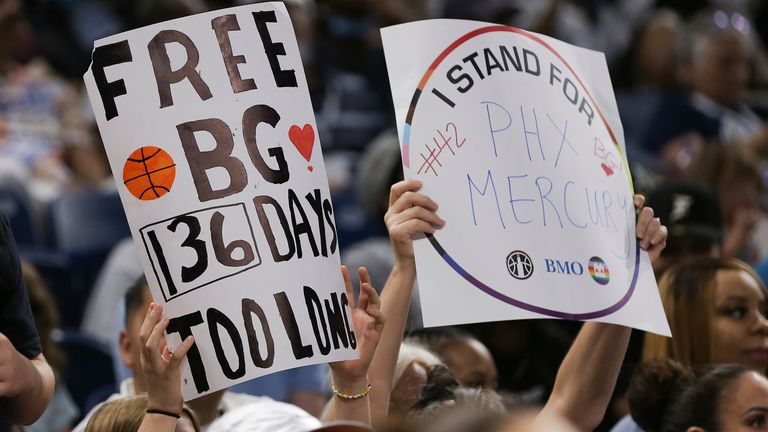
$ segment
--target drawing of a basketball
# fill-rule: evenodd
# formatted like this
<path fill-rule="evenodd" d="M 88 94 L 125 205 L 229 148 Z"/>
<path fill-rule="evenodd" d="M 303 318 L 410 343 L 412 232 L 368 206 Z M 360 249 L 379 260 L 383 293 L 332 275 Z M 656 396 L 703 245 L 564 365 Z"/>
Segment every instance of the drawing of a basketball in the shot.
<path fill-rule="evenodd" d="M 174 161 L 168 153 L 158 147 L 150 146 L 145 146 L 134 151 L 125 162 L 123 173 L 123 182 L 130 192 L 137 198 L 141 200 L 153 200 L 161 197 L 170 191 L 174 181 L 176 171 Z"/>

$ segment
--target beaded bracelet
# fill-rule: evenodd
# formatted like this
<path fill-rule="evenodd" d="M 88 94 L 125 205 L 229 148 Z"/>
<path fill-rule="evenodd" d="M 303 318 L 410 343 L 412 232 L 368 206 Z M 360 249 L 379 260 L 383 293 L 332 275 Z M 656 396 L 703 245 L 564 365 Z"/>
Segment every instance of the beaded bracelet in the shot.
<path fill-rule="evenodd" d="M 343 400 L 350 401 L 357 400 L 362 398 L 368 395 L 373 385 L 368 384 L 366 388 L 363 392 L 357 394 L 351 395 L 346 394 L 342 392 L 337 389 L 334 383 L 332 383 L 331 388 L 335 396 Z"/>
<path fill-rule="evenodd" d="M 181 415 L 171 412 L 158 409 L 152 409 L 148 408 L 146 411 L 147 414 L 155 414 L 162 415 L 175 418 L 180 419 Z"/>

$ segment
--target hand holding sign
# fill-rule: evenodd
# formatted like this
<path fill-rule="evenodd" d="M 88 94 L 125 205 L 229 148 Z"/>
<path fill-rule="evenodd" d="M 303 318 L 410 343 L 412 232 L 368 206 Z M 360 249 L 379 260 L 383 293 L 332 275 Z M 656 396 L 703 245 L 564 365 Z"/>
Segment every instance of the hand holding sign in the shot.
<path fill-rule="evenodd" d="M 148 390 L 148 410 L 158 410 L 171 413 L 181 414 L 183 403 L 181 391 L 181 381 L 180 366 L 188 351 L 192 347 L 194 340 L 193 336 L 188 336 L 173 353 L 169 348 L 164 334 L 170 321 L 163 314 L 163 306 L 152 303 L 141 327 L 139 336 L 141 343 L 141 366 L 146 379 Z"/>
<path fill-rule="evenodd" d="M 391 188 L 389 202 L 389 208 L 384 218 L 397 260 L 402 261 L 412 261 L 414 256 L 412 241 L 414 236 L 420 233 L 427 233 L 431 234 L 435 232 L 435 227 L 443 227 L 445 223 L 436 213 L 438 206 L 432 199 L 425 195 L 417 192 L 422 187 L 422 182 L 417 180 L 405 180 L 395 184 Z"/>
<path fill-rule="evenodd" d="M 655 262 L 666 245 L 666 241 L 668 232 L 667 227 L 661 224 L 660 218 L 654 218 L 654 212 L 652 208 L 648 207 L 644 207 L 645 201 L 645 197 L 638 194 L 634 196 L 634 204 L 639 213 L 636 228 L 636 233 L 637 237 L 640 241 L 640 248 L 648 252 L 651 262 Z"/>

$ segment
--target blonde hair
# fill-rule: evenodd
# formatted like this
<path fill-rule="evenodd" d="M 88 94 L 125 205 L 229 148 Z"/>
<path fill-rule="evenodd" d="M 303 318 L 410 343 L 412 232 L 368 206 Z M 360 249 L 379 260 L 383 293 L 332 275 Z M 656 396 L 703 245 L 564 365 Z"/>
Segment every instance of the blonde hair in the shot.
<path fill-rule="evenodd" d="M 85 432 L 137 432 L 143 420 L 148 404 L 148 399 L 146 394 L 141 394 L 118 399 L 104 403 L 98 409 L 91 417 L 86 426 Z M 200 431 L 199 423 L 194 413 L 185 405 L 182 410 L 182 415 L 190 420 L 196 432 Z"/>
<path fill-rule="evenodd" d="M 398 357 L 393 376 L 391 387 L 394 388 L 401 378 L 405 371 L 412 363 L 416 362 L 427 368 L 438 365 L 443 365 L 440 359 L 432 352 L 427 348 L 422 345 L 416 343 L 403 341 L 400 346 Z"/>
<path fill-rule="evenodd" d="M 743 271 L 750 275 L 759 285 L 765 293 L 766 287 L 760 278 L 749 265 L 735 258 L 723 257 L 697 257 L 673 266 L 664 273 L 659 283 L 661 299 L 674 337 L 670 338 L 648 333 L 645 336 L 643 355 L 644 362 L 655 359 L 672 359 L 690 368 L 712 363 L 713 355 L 713 339 L 711 317 L 714 312 L 714 308 L 717 272 L 722 270 Z"/>

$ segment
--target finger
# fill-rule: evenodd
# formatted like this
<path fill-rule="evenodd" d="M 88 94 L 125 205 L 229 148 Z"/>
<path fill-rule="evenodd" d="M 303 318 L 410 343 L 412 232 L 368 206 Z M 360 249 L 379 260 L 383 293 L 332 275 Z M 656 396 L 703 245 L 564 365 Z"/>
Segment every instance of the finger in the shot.
<path fill-rule="evenodd" d="M 360 279 L 361 291 L 363 286 L 367 287 L 365 290 L 369 298 L 369 303 L 378 304 L 379 300 L 378 294 L 372 284 L 370 277 L 366 268 L 361 266 L 358 271 Z"/>
<path fill-rule="evenodd" d="M 146 343 L 153 328 L 159 322 L 161 315 L 159 312 L 162 308 L 161 306 L 154 303 L 151 303 L 143 322 L 140 328 L 139 335 L 140 340 L 142 344 Z"/>
<path fill-rule="evenodd" d="M 158 351 L 159 351 L 162 353 L 167 347 L 170 351 L 170 349 L 168 346 L 166 336 L 165 338 L 163 333 L 163 337 L 160 338 L 159 343 L 157 347 Z"/>
<path fill-rule="evenodd" d="M 639 194 L 635 194 L 633 200 L 635 208 L 638 210 L 642 209 L 644 205 L 646 200 L 644 195 Z"/>
<path fill-rule="evenodd" d="M 648 207 L 645 207 L 640 211 L 636 228 L 636 236 L 641 239 L 642 239 L 646 232 L 649 224 L 653 219 L 654 213 L 652 208 Z"/>
<path fill-rule="evenodd" d="M 409 219 L 420 219 L 428 222 L 437 227 L 441 227 L 445 225 L 445 221 L 437 215 L 434 211 L 419 206 L 415 206 L 406 209 L 390 218 L 390 223 L 399 223 Z"/>
<path fill-rule="evenodd" d="M 405 222 L 399 224 L 393 228 L 396 232 L 393 234 L 403 234 L 408 236 L 412 238 L 418 233 L 435 234 L 435 229 L 432 224 L 422 220 L 416 219 L 412 219 Z"/>
<path fill-rule="evenodd" d="M 649 223 L 644 234 L 643 234 L 641 242 L 641 248 L 646 249 L 650 246 L 651 239 L 657 232 L 661 227 L 660 218 L 653 218 Z"/>
<path fill-rule="evenodd" d="M 391 205 L 390 210 L 399 213 L 411 207 L 420 206 L 432 211 L 437 210 L 438 206 L 436 202 L 426 195 L 416 192 L 410 191 L 406 191 Z"/>
<path fill-rule="evenodd" d="M 169 321 L 167 318 L 163 318 L 160 322 L 156 324 L 151 333 L 149 338 L 145 344 L 144 349 L 148 359 L 156 366 L 159 366 L 161 361 L 160 356 L 162 352 L 160 349 L 160 341 L 165 338 L 164 332 L 168 325 Z"/>
<path fill-rule="evenodd" d="M 365 294 L 367 298 L 367 302 L 365 310 L 367 314 L 377 319 L 380 315 L 380 299 L 375 289 L 368 283 L 362 283 L 361 286 L 361 291 Z"/>
<path fill-rule="evenodd" d="M 655 246 L 661 244 L 662 242 L 665 243 L 668 235 L 668 231 L 667 226 L 661 225 L 657 231 L 653 235 L 650 241 L 651 246 Z"/>
<path fill-rule="evenodd" d="M 358 305 L 357 309 L 364 311 L 367 311 L 367 309 L 369 305 L 369 291 L 364 289 L 364 285 L 366 285 L 370 288 L 370 285 L 361 283 L 360 289 L 360 293 L 358 301 Z"/>
<path fill-rule="evenodd" d="M 655 245 L 651 246 L 648 251 L 649 255 L 651 256 L 652 260 L 659 256 L 663 250 L 666 246 L 666 238 L 665 238 Z"/>
<path fill-rule="evenodd" d="M 183 341 L 179 347 L 174 351 L 170 360 L 170 364 L 174 367 L 178 367 L 186 355 L 189 350 L 194 344 L 194 337 L 190 335 Z"/>
<path fill-rule="evenodd" d="M 361 286 L 364 282 L 365 283 L 371 284 L 371 279 L 366 267 L 359 267 L 358 270 L 358 275 Z"/>
<path fill-rule="evenodd" d="M 345 285 L 345 289 L 348 301 L 350 305 L 354 306 L 355 303 L 354 288 L 353 288 L 348 268 L 344 265 L 341 266 L 341 271 L 343 279 Z"/>
<path fill-rule="evenodd" d="M 389 206 L 391 207 L 398 199 L 402 195 L 407 191 L 414 191 L 419 189 L 422 185 L 421 181 L 409 179 L 410 180 L 406 180 L 400 181 L 394 184 L 390 189 Z"/>

